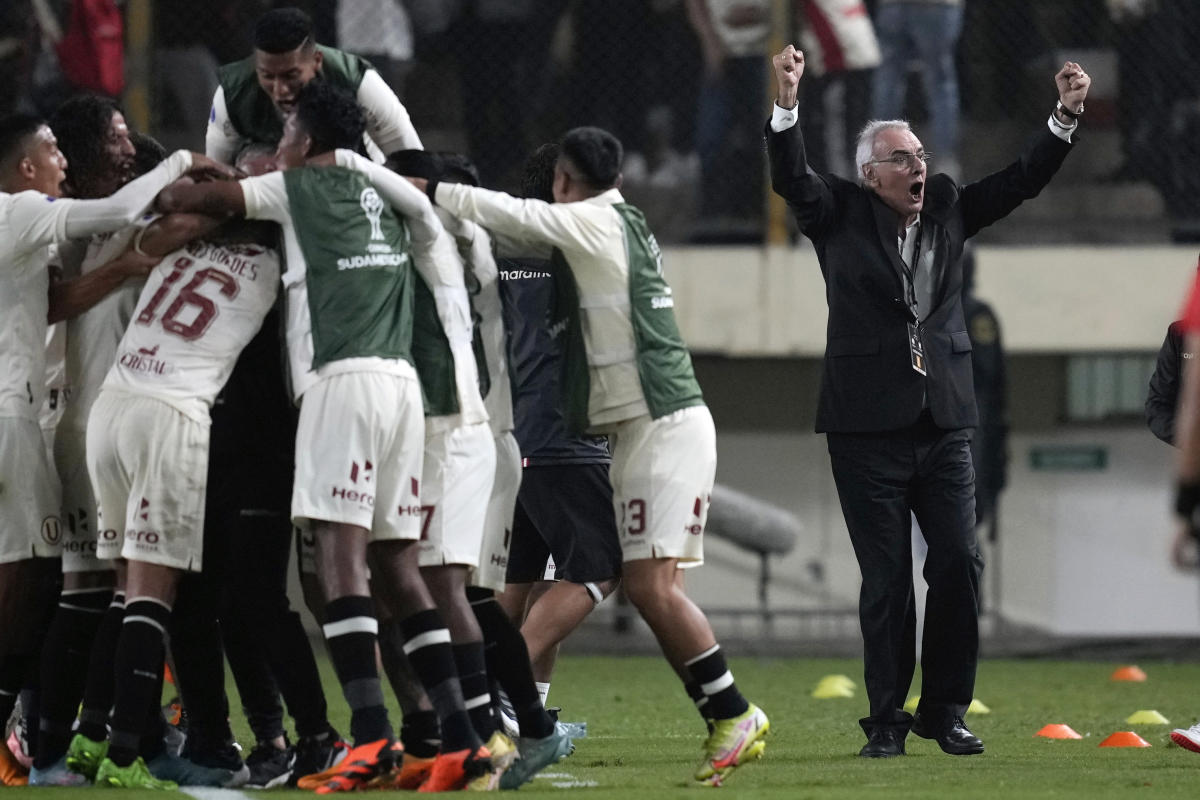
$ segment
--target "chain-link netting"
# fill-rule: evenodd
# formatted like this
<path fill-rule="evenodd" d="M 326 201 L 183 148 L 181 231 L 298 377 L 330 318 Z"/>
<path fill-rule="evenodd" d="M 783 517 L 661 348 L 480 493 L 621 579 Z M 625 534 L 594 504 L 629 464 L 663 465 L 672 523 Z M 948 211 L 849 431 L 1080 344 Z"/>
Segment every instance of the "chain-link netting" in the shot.
<path fill-rule="evenodd" d="M 577 124 L 610 128 L 625 144 L 624 192 L 646 211 L 661 239 L 671 242 L 756 242 L 781 236 L 785 215 L 768 201 L 761 136 L 774 88 L 768 55 L 791 41 L 808 54 L 800 114 L 814 167 L 852 176 L 855 133 L 869 117 L 908 116 L 933 157 L 931 167 L 969 180 L 1006 164 L 1048 115 L 1056 98 L 1052 75 L 1066 58 L 1081 62 L 1094 80 L 1078 138 L 1082 144 L 1039 204 L 1023 216 L 1020 236 L 1046 240 L 1155 239 L 1186 228 L 1200 216 L 1200 72 L 1188 61 L 1192 43 L 1200 38 L 1200 3 L 1195 0 L 667 0 L 312 0 L 306 3 L 272 3 L 265 0 L 126 0 L 119 8 L 124 21 L 124 93 L 133 118 L 169 145 L 201 148 L 218 65 L 252 54 L 252 22 L 273 5 L 300 5 L 314 17 L 317 40 L 369 58 L 404 103 L 427 148 L 467 152 L 476 160 L 486 186 L 514 189 L 528 153 Z M 77 88 L 59 64 L 78 7 L 101 7 L 112 0 L 7 0 L 0 8 L 0 105 L 48 111 Z M 68 62 L 78 74 L 78 50 L 68 46 Z"/>

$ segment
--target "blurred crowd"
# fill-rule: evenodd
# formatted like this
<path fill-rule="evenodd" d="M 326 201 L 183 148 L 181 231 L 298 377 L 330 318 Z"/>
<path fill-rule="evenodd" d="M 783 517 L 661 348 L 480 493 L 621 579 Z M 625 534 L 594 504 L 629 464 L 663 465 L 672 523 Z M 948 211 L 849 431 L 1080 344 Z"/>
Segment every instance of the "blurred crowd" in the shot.
<path fill-rule="evenodd" d="M 761 135 L 769 107 L 767 52 L 787 41 L 798 41 L 809 59 L 802 118 L 813 165 L 843 175 L 853 174 L 853 139 L 867 119 L 904 116 L 914 121 L 934 156 L 933 169 L 961 177 L 976 174 L 970 137 L 1002 119 L 1032 124 L 1050 90 L 1035 82 L 1065 52 L 1109 52 L 1115 85 L 1099 86 L 1087 126 L 1119 132 L 1119 155 L 1101 179 L 1149 182 L 1160 192 L 1172 217 L 1200 217 L 1200 180 L 1189 174 L 1200 157 L 1200 74 L 1184 62 L 1200 30 L 1200 3 L 1192 0 L 700 0 L 213 0 L 153 0 L 148 73 L 152 131 L 169 146 L 200 146 L 218 65 L 249 55 L 251 21 L 272 5 L 299 5 L 315 18 L 320 41 L 365 56 L 397 92 L 429 147 L 469 152 L 479 165 L 485 185 L 514 189 L 522 156 L 575 124 L 596 124 L 612 131 L 627 145 L 626 194 L 656 217 L 660 238 L 670 241 L 758 241 L 763 236 L 765 197 Z M 48 111 L 80 87 L 119 95 L 135 76 L 119 62 L 135 55 L 126 29 L 132 5 L 111 0 L 6 0 L 0 13 L 0 109 Z"/>

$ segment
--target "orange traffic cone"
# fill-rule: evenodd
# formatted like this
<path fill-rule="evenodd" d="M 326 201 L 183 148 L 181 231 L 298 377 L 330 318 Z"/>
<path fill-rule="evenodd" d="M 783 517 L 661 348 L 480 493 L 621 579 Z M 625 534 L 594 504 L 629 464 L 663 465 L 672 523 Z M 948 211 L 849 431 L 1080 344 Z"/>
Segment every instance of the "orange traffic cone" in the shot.
<path fill-rule="evenodd" d="M 1080 739 L 1083 737 L 1075 731 L 1069 726 L 1065 724 L 1047 724 L 1034 735 L 1040 737 L 1054 739 Z"/>
<path fill-rule="evenodd" d="M 1100 747 L 1151 747 L 1150 743 L 1145 740 L 1134 732 L 1126 731 L 1113 733 L 1099 744 Z"/>

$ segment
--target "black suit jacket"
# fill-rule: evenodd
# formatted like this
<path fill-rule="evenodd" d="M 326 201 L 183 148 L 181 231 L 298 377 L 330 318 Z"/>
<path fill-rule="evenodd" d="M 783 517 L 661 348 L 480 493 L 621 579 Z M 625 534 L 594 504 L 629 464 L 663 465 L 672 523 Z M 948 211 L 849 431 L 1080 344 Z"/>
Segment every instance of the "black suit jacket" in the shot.
<path fill-rule="evenodd" d="M 1195 353 L 1185 351 L 1183 347 L 1184 339 L 1182 321 L 1175 321 L 1169 325 L 1165 339 L 1158 355 L 1155 371 L 1150 379 L 1148 396 L 1145 405 L 1147 424 L 1154 435 L 1168 444 L 1174 445 L 1175 419 L 1184 360 L 1195 358 Z"/>
<path fill-rule="evenodd" d="M 944 430 L 975 426 L 978 420 L 972 380 L 971 345 L 963 316 L 961 254 L 965 240 L 1038 194 L 1058 169 L 1071 146 L 1045 129 L 1031 141 L 1020 160 L 979 181 L 962 187 L 945 174 L 928 176 L 921 219 L 921 261 L 931 264 L 935 283 L 932 308 L 920 325 L 929 376 L 923 377 L 911 367 L 907 323 L 915 321 L 904 299 L 902 264 L 897 246 L 898 214 L 883 204 L 872 190 L 832 175 L 818 175 L 808 167 L 799 124 L 776 134 L 767 123 L 766 136 L 774 191 L 786 199 L 803 233 L 813 241 L 825 281 L 829 315 L 824 366 L 816 424 L 816 432 L 878 432 L 905 428 L 918 420 L 926 395 L 935 424 Z"/>

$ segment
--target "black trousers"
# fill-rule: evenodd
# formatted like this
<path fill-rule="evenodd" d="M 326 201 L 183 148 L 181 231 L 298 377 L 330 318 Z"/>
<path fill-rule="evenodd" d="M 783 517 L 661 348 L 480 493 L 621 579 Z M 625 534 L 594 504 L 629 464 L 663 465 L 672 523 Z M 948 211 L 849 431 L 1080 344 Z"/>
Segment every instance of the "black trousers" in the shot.
<path fill-rule="evenodd" d="M 864 675 L 871 715 L 860 721 L 867 734 L 878 727 L 893 727 L 907 731 L 912 719 L 902 708 L 913 679 L 915 663 L 915 606 L 912 579 L 911 518 L 915 515 L 929 547 L 923 574 L 928 584 L 922 655 L 922 687 L 918 714 L 936 730 L 965 712 L 972 699 L 978 654 L 979 581 L 983 565 L 975 534 L 974 474 L 967 430 L 937 429 L 927 411 L 913 426 L 902 430 L 867 434 L 828 434 L 828 447 L 841 506 L 862 575 L 859 610 L 864 646 Z"/>

